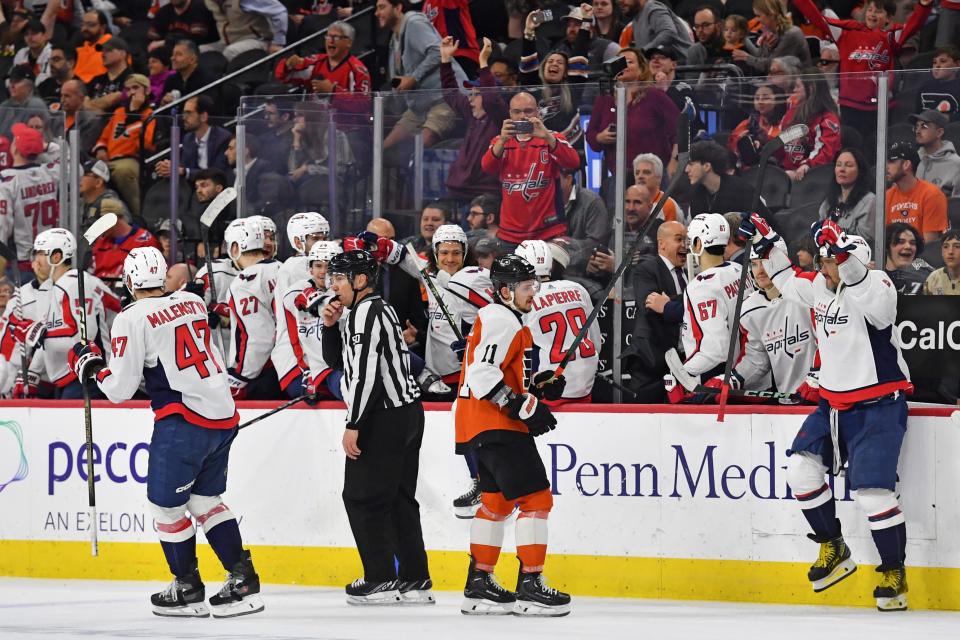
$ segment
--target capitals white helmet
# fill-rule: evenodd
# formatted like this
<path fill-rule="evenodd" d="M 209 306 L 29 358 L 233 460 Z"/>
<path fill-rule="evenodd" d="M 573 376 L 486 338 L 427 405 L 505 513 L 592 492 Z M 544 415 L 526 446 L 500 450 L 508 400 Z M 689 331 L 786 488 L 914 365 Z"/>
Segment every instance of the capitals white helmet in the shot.
<path fill-rule="evenodd" d="M 514 253 L 522 257 L 533 266 L 538 277 L 550 277 L 553 265 L 553 255 L 550 247 L 547 242 L 540 240 L 525 240 L 515 249 Z"/>
<path fill-rule="evenodd" d="M 325 238 L 330 236 L 330 226 L 328 221 L 320 214 L 316 212 L 303 212 L 294 214 L 289 220 L 286 229 L 289 242 L 291 247 L 297 249 L 297 244 L 294 240 L 299 239 L 302 247 L 306 247 L 306 236 L 317 233 L 322 234 Z"/>
<path fill-rule="evenodd" d="M 849 249 L 849 253 L 856 257 L 862 264 L 868 265 L 872 258 L 872 252 L 870 246 L 862 236 L 849 234 L 843 234 L 841 237 L 841 244 L 845 239 L 846 243 L 844 246 L 853 246 Z M 829 246 L 824 246 L 819 249 L 819 257 L 830 257 Z"/>
<path fill-rule="evenodd" d="M 235 261 L 239 254 L 254 250 L 262 250 L 265 245 L 264 229 L 258 217 L 234 219 L 227 227 L 224 233 L 224 239 L 228 256 Z M 237 257 L 233 255 L 232 248 L 235 243 L 238 247 Z"/>
<path fill-rule="evenodd" d="M 309 261 L 312 266 L 313 261 L 329 262 L 334 256 L 343 252 L 339 243 L 335 241 L 323 240 L 315 243 L 312 247 L 309 253 Z"/>
<path fill-rule="evenodd" d="M 167 269 L 167 265 L 161 252 L 154 247 L 140 247 L 132 250 L 124 260 L 124 282 L 131 294 L 134 290 L 155 288 L 164 286 Z"/>
<path fill-rule="evenodd" d="M 277 227 L 274 221 L 269 217 L 261 215 L 248 216 L 248 219 L 256 220 L 260 223 L 264 233 L 267 234 L 271 234 L 276 238 L 277 231 Z"/>
<path fill-rule="evenodd" d="M 705 213 L 696 215 L 690 223 L 688 229 L 688 242 L 690 253 L 696 257 L 700 256 L 704 250 L 713 247 L 724 247 L 728 244 L 730 236 L 730 228 L 729 224 L 723 215 L 715 213 Z M 699 252 L 694 251 L 695 239 L 700 239 L 701 248 Z"/>
<path fill-rule="evenodd" d="M 62 259 L 55 264 L 51 263 L 54 267 L 67 260 L 72 260 L 76 253 L 77 244 L 74 235 L 68 230 L 61 228 L 53 228 L 42 232 L 34 239 L 33 250 L 43 252 L 49 257 L 56 250 L 60 250 L 62 254 Z"/>
<path fill-rule="evenodd" d="M 445 224 L 436 229 L 432 238 L 432 246 L 436 254 L 438 244 L 445 242 L 460 242 L 465 252 L 467 247 L 467 238 L 465 233 L 459 225 Z"/>

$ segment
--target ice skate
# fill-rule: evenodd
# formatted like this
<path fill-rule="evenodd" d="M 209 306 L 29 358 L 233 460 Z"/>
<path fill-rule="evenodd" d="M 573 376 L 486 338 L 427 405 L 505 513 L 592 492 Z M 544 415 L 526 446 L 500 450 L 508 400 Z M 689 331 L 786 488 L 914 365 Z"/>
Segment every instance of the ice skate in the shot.
<path fill-rule="evenodd" d="M 219 592 L 210 599 L 211 612 L 214 618 L 225 618 L 251 614 L 260 612 L 264 610 L 264 605 L 259 595 L 260 587 L 259 578 L 254 569 L 249 550 L 244 550 L 239 561 L 232 568 Z"/>
<path fill-rule="evenodd" d="M 168 617 L 191 617 L 204 618 L 209 617 L 210 613 L 205 603 L 205 588 L 195 564 L 193 572 L 184 578 L 175 578 L 165 590 L 150 596 L 154 615 Z"/>
<path fill-rule="evenodd" d="M 399 584 L 397 580 L 376 583 L 368 582 L 363 578 L 359 578 L 345 588 L 347 596 L 347 603 L 353 605 L 367 605 L 380 606 L 402 604 L 402 599 L 398 586 Z"/>
<path fill-rule="evenodd" d="M 481 499 L 481 492 L 478 479 L 474 478 L 470 487 L 466 492 L 453 501 L 456 517 L 460 519 L 472 519 L 480 505 Z"/>
<path fill-rule="evenodd" d="M 415 581 L 400 581 L 398 584 L 398 590 L 400 594 L 402 604 L 407 605 L 431 605 L 435 604 L 435 600 L 432 590 L 432 579 L 428 579 Z"/>
<path fill-rule="evenodd" d="M 569 594 L 561 592 L 548 586 L 541 572 L 531 573 L 524 573 L 521 568 L 516 591 L 517 599 L 513 609 L 514 614 L 524 616 L 560 617 L 570 614 L 570 605 L 571 599 Z"/>
<path fill-rule="evenodd" d="M 907 596 L 908 588 L 905 569 L 904 565 L 881 565 L 875 570 L 883 574 L 880 584 L 875 589 L 873 594 L 877 602 L 878 611 L 903 611 L 907 609 Z"/>
<path fill-rule="evenodd" d="M 821 538 L 813 534 L 807 534 L 810 539 L 820 544 L 820 551 L 818 559 L 810 568 L 808 572 L 808 579 L 812 582 L 813 592 L 821 592 L 853 574 L 858 568 L 851 558 L 851 553 L 841 535 L 831 539 Z"/>
<path fill-rule="evenodd" d="M 516 602 L 516 596 L 499 584 L 492 572 L 482 571 L 475 567 L 476 561 L 472 556 L 471 559 L 464 594 L 465 598 L 461 606 L 461 612 L 466 615 L 510 615 L 513 611 L 513 607 Z"/>

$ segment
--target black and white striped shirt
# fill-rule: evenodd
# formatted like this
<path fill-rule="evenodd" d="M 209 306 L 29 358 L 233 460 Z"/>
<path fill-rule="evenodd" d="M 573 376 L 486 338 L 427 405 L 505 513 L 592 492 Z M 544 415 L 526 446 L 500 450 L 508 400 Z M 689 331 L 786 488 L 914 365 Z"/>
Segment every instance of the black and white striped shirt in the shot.
<path fill-rule="evenodd" d="M 413 403 L 420 398 L 420 390 L 410 370 L 410 355 L 402 334 L 400 322 L 393 308 L 378 295 L 363 297 L 336 327 L 322 327 L 323 355 L 330 367 L 344 369 L 344 400 L 347 406 L 347 423 L 357 428 L 362 427 L 362 420 L 378 409 L 396 408 Z"/>

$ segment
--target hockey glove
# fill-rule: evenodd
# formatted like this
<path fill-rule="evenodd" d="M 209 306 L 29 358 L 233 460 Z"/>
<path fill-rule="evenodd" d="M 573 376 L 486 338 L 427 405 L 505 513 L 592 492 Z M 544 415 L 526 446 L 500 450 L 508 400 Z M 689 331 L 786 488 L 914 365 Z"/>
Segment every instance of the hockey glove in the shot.
<path fill-rule="evenodd" d="M 305 403 L 310 406 L 314 406 L 320 399 L 318 395 L 318 387 L 320 383 L 312 376 L 310 371 L 306 371 L 302 373 L 301 383 L 306 396 Z"/>
<path fill-rule="evenodd" d="M 423 393 L 433 395 L 443 395 L 450 394 L 453 390 L 443 381 L 442 377 L 428 368 L 424 368 L 417 378 L 417 382 Z"/>
<path fill-rule="evenodd" d="M 248 381 L 235 372 L 233 369 L 228 369 L 228 383 L 231 395 L 235 401 L 239 401 L 245 399 L 247 390 Z"/>
<path fill-rule="evenodd" d="M 738 232 L 739 237 L 745 240 L 752 238 L 754 251 L 762 258 L 766 258 L 774 244 L 780 240 L 780 237 L 759 214 L 753 213 L 743 213 Z"/>
<path fill-rule="evenodd" d="M 805 403 L 810 404 L 819 404 L 820 397 L 819 392 L 819 371 L 813 368 L 807 375 L 804 381 L 796 390 L 796 394 L 800 396 Z"/>
<path fill-rule="evenodd" d="M 205 291 L 203 281 L 191 281 L 186 283 L 185 283 L 182 289 L 183 291 L 194 294 L 203 299 Z"/>
<path fill-rule="evenodd" d="M 83 382 L 87 377 L 91 377 L 95 375 L 105 366 L 105 361 L 103 357 L 103 353 L 99 346 L 88 340 L 86 343 L 80 342 L 75 343 L 68 355 L 68 364 L 80 381 Z"/>
<path fill-rule="evenodd" d="M 450 348 L 456 356 L 459 362 L 463 362 L 466 346 L 466 340 L 456 340 L 450 344 Z"/>
<path fill-rule="evenodd" d="M 710 404 L 718 401 L 720 393 L 708 393 L 694 393 L 687 401 L 694 404 Z M 731 371 L 729 385 L 731 389 L 742 389 L 744 382 L 743 377 L 735 371 Z M 721 390 L 723 385 L 723 374 L 709 379 L 704 384 L 705 387 Z"/>
<path fill-rule="evenodd" d="M 818 247 L 822 248 L 826 247 L 829 253 L 835 257 L 838 264 L 842 264 L 849 256 L 849 251 L 855 247 L 843 229 L 834 220 L 825 220 L 815 224 L 811 228 L 815 243 Z"/>
<path fill-rule="evenodd" d="M 528 393 L 515 396 L 507 403 L 508 415 L 511 419 L 519 420 L 526 425 L 531 435 L 535 437 L 545 434 L 556 427 L 556 419 L 548 407 L 538 401 L 534 395 Z"/>
<path fill-rule="evenodd" d="M 668 402 L 671 404 L 678 404 L 684 402 L 690 395 L 676 380 L 674 376 L 670 374 L 666 374 L 664 377 L 664 386 L 667 396 Z"/>
<path fill-rule="evenodd" d="M 315 317 L 319 317 L 320 308 L 325 292 L 325 291 L 309 286 L 304 288 L 302 292 L 295 297 L 294 304 L 296 308 Z"/>
<path fill-rule="evenodd" d="M 28 372 L 26 382 L 20 374 L 16 377 L 11 396 L 15 399 L 28 399 L 37 397 L 39 392 L 40 377 L 38 373 Z"/>
<path fill-rule="evenodd" d="M 230 308 L 227 304 L 217 302 L 208 306 L 208 323 L 211 329 L 219 328 L 222 325 L 229 326 Z"/>
<path fill-rule="evenodd" d="M 531 393 L 546 400 L 552 401 L 559 400 L 562 396 L 566 382 L 563 375 L 554 378 L 555 370 L 545 370 L 534 375 L 532 379 Z"/>
<path fill-rule="evenodd" d="M 39 321 L 27 321 L 25 320 L 14 326 L 14 338 L 18 341 L 23 343 L 27 348 L 32 349 L 42 346 L 46 331 L 45 322 Z"/>

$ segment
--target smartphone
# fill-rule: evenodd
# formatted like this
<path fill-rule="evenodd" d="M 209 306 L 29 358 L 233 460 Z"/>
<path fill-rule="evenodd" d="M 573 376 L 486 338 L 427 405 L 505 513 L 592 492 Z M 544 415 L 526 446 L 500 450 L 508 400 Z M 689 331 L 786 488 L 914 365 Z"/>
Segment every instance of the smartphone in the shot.
<path fill-rule="evenodd" d="M 396 77 L 390 80 L 391 87 L 396 88 L 399 86 L 401 82 L 400 78 Z"/>
<path fill-rule="evenodd" d="M 617 129 L 617 127 L 615 123 L 613 123 L 608 126 L 609 131 L 613 133 L 616 133 Z"/>
<path fill-rule="evenodd" d="M 534 12 L 531 18 L 534 28 L 538 27 L 544 23 L 548 22 L 553 20 L 553 14 L 552 10 L 541 10 Z"/>
<path fill-rule="evenodd" d="M 533 123 L 526 120 L 513 120 L 512 123 L 514 126 L 516 134 L 532 134 L 534 129 Z"/>

